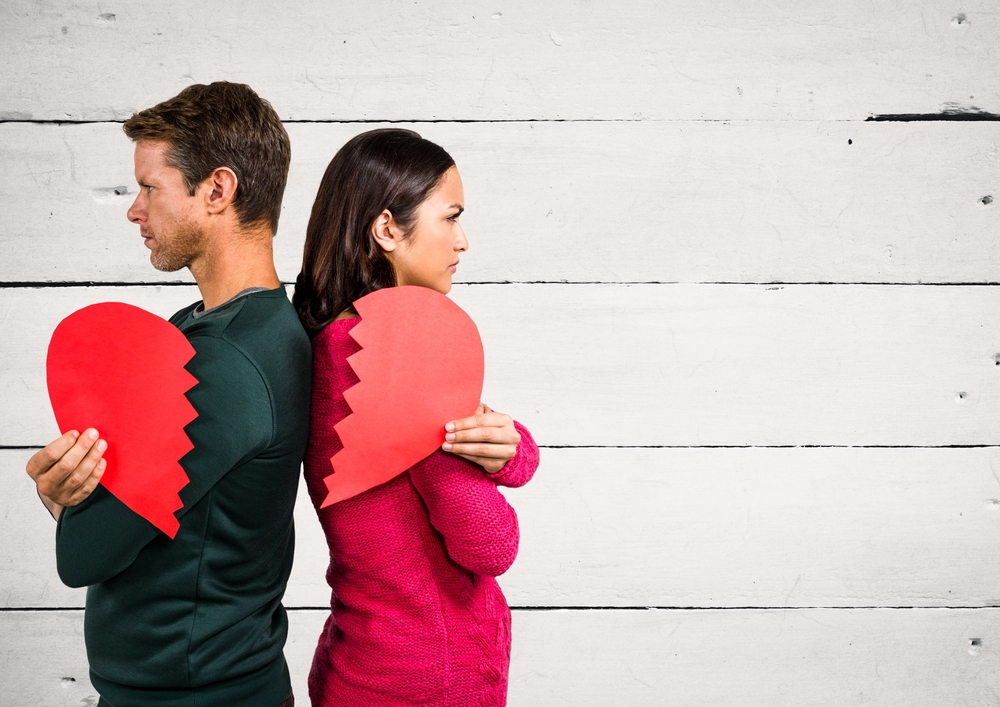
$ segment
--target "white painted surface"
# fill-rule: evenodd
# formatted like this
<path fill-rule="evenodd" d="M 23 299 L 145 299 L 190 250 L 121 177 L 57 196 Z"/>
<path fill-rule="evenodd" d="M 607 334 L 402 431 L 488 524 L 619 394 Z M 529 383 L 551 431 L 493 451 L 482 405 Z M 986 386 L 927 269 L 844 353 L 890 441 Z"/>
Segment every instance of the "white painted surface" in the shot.
<path fill-rule="evenodd" d="M 4 685 L 4 701 L 9 705 L 56 707 L 96 707 L 99 697 L 90 682 L 83 635 L 83 611 L 12 611 L 0 613 L 0 672 Z"/>
<path fill-rule="evenodd" d="M 983 196 L 1000 197 L 1000 123 L 728 123 L 687 121 L 663 123 L 481 123 L 408 125 L 449 149 L 464 175 L 467 211 L 462 218 L 472 246 L 460 265 L 457 281 L 709 282 L 993 282 L 1000 271 L 1000 201 L 984 205 Z M 0 124 L 0 194 L 0 282 L 133 282 L 192 281 L 187 273 L 158 273 L 148 263 L 148 252 L 124 214 L 136 193 L 129 142 L 116 123 L 70 125 Z M 294 156 L 275 249 L 280 277 L 290 283 L 299 272 L 306 226 L 319 181 L 332 155 L 351 137 L 375 124 L 288 124 Z"/>
<path fill-rule="evenodd" d="M 134 192 L 128 143 L 114 123 L 194 82 L 222 79 L 249 81 L 288 121 L 294 160 L 275 255 L 284 280 L 295 278 L 309 205 L 326 162 L 349 136 L 378 124 L 309 121 L 440 121 L 413 126 L 454 153 L 466 180 L 471 248 L 458 273 L 466 282 L 590 282 L 594 285 L 461 285 L 454 296 L 481 324 L 488 357 L 487 401 L 526 422 L 543 445 L 585 445 L 584 449 L 545 449 L 538 479 L 508 496 L 520 512 L 522 556 L 502 582 L 515 611 L 511 705 L 984 705 L 997 703 L 999 462 L 998 213 L 1000 155 L 997 123 L 867 123 L 872 113 L 933 113 L 945 108 L 1000 110 L 1000 17 L 994 0 L 847 2 L 549 2 L 248 3 L 240 6 L 83 0 L 9 1 L 0 16 L 0 283 L 39 283 L 42 287 L 0 287 L 0 446 L 40 444 L 55 433 L 42 386 L 45 342 L 60 317 L 94 300 L 127 300 L 166 315 L 196 298 L 194 287 L 146 287 L 188 276 L 156 273 L 124 212 Z M 0 450 L 0 605 L 18 610 L 0 612 L 0 679 L 7 702 L 18 705 L 93 705 L 82 648 L 80 611 L 83 596 L 58 585 L 53 572 L 51 521 L 31 493 L 20 450 Z M 299 504 L 300 545 L 287 601 L 299 607 L 325 604 L 325 551 L 309 505 Z M 288 652 L 299 700 L 324 611 L 294 611 Z M 557 606 L 640 607 L 655 605 L 706 609 L 538 611 Z M 84 282 L 122 282 L 121 288 L 61 287 Z M 61 120 L 100 121 L 78 125 L 27 123 Z M 685 283 L 627 287 L 620 282 Z"/>
<path fill-rule="evenodd" d="M 995 647 L 1000 636 L 999 610 L 874 610 L 569 612 L 516 614 L 514 625 L 515 657 L 512 662 L 510 704 L 564 705 L 568 707 L 619 705 L 655 705 L 769 707 L 808 707 L 856 705 L 939 707 L 943 705 L 988 705 L 996 703 L 996 678 L 1000 664 Z M 981 640 L 980 646 L 970 646 L 975 637 Z"/>
<path fill-rule="evenodd" d="M 243 3 L 237 13 L 228 5 L 176 0 L 168 4 L 114 0 L 37 3 L 30 0 L 8 0 L 0 27 L 0 118 L 19 120 L 119 120 L 187 86 L 221 78 L 248 82 L 273 102 L 281 117 L 305 120 L 436 120 L 671 119 L 862 120 L 874 113 L 936 112 L 949 102 L 1000 112 L 996 72 L 1000 22 L 994 0 L 919 0 L 745 3 L 734 0 L 693 4 L 676 0 L 523 3 L 452 0 L 363 3 L 292 0 L 281 4 Z"/>
<path fill-rule="evenodd" d="M 510 705 L 564 705 L 568 707 L 605 707 L 609 705 L 656 705 L 770 707 L 817 707 L 831 705 L 878 705 L 882 707 L 940 707 L 944 705 L 987 705 L 996 704 L 997 647 L 1000 643 L 1000 609 L 970 610 L 916 609 L 673 611 L 515 611 L 513 617 L 514 645 L 510 677 Z M 10 705 L 94 706 L 83 653 L 82 611 L 57 612 L 5 612 L 0 615 L 0 633 L 14 638 L 0 642 L 0 666 L 5 676 L 19 676 L 5 691 Z M 298 705 L 307 705 L 306 677 L 324 615 L 317 611 L 292 611 L 286 653 Z"/>
<path fill-rule="evenodd" d="M 729 607 L 899 606 L 940 607 L 995 605 L 1000 584 L 1000 481 L 1000 451 L 980 449 L 544 449 L 542 470 L 528 486 L 504 493 L 518 512 L 522 536 L 518 560 L 500 582 L 511 606 L 616 606 Z M 23 467 L 32 450 L 0 451 L 0 494 L 9 501 L 0 521 L 0 547 L 7 548 L 0 569 L 0 608 L 83 607 L 84 592 L 63 587 L 55 573 L 53 551 L 54 523 L 42 510 Z M 303 485 L 296 511 L 296 559 L 284 602 L 289 607 L 328 607 L 331 592 L 325 581 L 328 549 Z"/>
<path fill-rule="evenodd" d="M 994 358 L 1000 351 L 1000 333 L 994 325 L 1000 306 L 1000 288 L 964 287 L 657 285 L 480 285 L 456 287 L 452 296 L 478 323 L 487 355 L 484 401 L 520 417 L 543 445 L 915 445 L 996 444 L 1000 441 L 1000 368 Z M 0 288 L 0 393 L 7 402 L 0 411 L 0 445 L 40 445 L 58 436 L 44 388 L 44 356 L 50 334 L 63 317 L 88 303 L 121 299 L 165 316 L 197 298 L 195 287 Z"/>

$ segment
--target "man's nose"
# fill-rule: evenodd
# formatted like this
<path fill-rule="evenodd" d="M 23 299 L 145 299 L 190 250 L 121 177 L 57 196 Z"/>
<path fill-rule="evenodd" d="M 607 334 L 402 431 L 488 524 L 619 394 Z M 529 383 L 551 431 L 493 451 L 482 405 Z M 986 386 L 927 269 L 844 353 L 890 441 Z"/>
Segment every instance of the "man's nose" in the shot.
<path fill-rule="evenodd" d="M 145 209 L 140 205 L 140 201 L 143 195 L 139 194 L 127 211 L 127 217 L 130 222 L 139 224 L 144 218 L 145 216 Z"/>

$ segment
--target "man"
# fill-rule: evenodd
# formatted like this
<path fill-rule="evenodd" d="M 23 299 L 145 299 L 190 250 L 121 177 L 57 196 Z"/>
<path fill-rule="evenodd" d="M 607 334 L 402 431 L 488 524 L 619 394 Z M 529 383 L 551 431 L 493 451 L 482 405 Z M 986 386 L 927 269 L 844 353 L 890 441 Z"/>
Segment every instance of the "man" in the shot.
<path fill-rule="evenodd" d="M 32 457 L 26 468 L 57 521 L 56 546 L 58 574 L 69 586 L 88 586 L 84 629 L 93 685 L 101 695 L 101 704 L 113 707 L 198 706 L 282 707 L 293 704 L 288 671 L 282 653 L 288 622 L 280 601 L 291 569 L 294 539 L 292 513 L 308 427 L 311 346 L 273 268 L 272 246 L 290 159 L 289 139 L 275 111 L 247 86 L 221 82 L 188 87 L 174 98 L 133 116 L 123 126 L 135 145 L 135 174 L 140 190 L 128 213 L 150 250 L 152 264 L 164 272 L 190 268 L 203 299 L 171 317 L 197 352 L 186 367 L 199 382 L 187 395 L 199 416 L 185 430 L 195 448 L 180 460 L 190 480 L 181 491 L 180 529 L 172 540 L 97 484 L 104 469 L 105 444 L 93 429 L 63 435 Z"/>

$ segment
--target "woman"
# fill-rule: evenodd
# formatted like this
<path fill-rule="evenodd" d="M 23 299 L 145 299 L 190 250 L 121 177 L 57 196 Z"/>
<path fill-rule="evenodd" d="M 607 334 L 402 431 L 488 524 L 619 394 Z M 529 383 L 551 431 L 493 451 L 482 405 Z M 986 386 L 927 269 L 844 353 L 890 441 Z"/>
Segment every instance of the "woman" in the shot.
<path fill-rule="evenodd" d="M 327 490 L 323 479 L 332 472 L 330 459 L 342 446 L 333 426 L 351 412 L 342 393 L 358 381 L 346 358 L 361 349 L 348 333 L 360 321 L 350 303 L 379 288 L 415 284 L 448 294 L 460 254 L 469 247 L 458 218 L 465 207 L 461 179 L 450 155 L 412 131 L 392 129 L 366 132 L 348 142 L 331 161 L 321 183 L 308 226 L 302 271 L 298 276 L 293 302 L 314 343 L 313 396 L 305 478 L 330 548 L 331 562 L 326 576 L 332 589 L 331 614 L 321 635 L 308 682 L 313 705 L 505 705 L 510 645 L 510 612 L 494 577 L 507 570 L 515 558 L 519 536 L 516 516 L 496 487 L 526 484 L 538 464 L 538 450 L 526 429 L 482 404 L 474 416 L 447 423 L 444 446 L 393 480 L 351 498 L 321 509 Z"/>

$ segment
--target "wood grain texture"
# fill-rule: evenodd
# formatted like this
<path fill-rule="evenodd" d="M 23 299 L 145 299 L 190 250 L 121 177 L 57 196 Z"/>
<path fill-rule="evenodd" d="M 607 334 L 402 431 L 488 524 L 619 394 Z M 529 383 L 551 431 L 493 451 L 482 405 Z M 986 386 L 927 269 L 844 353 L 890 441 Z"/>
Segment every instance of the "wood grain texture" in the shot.
<path fill-rule="evenodd" d="M 25 471 L 25 464 L 35 449 L 23 450 L 0 450 L 0 496 L 5 500 L 0 519 L 0 608 L 11 609 L 84 607 L 86 588 L 72 589 L 63 584 L 56 573 L 55 540 L 56 523 L 38 498 L 35 485 Z"/>
<path fill-rule="evenodd" d="M 522 537 L 518 561 L 500 581 L 512 606 L 824 607 L 865 606 L 974 607 L 1000 604 L 1000 546 L 995 542 L 1000 525 L 1000 450 L 986 449 L 545 449 L 538 476 L 524 489 L 504 491 L 518 513 Z M 84 592 L 63 587 L 55 573 L 53 549 L 54 524 L 38 501 L 23 467 L 32 450 L 0 450 L 0 494 L 9 501 L 0 519 L 0 607 L 83 607 Z M 328 548 L 303 485 L 296 507 L 296 557 L 284 602 L 289 607 L 328 607 L 331 592 L 325 581 Z"/>
<path fill-rule="evenodd" d="M 1000 704 L 1000 543 L 1000 336 L 999 330 L 1000 125 L 995 122 L 863 122 L 871 114 L 1000 111 L 1000 17 L 995 0 L 845 2 L 559 2 L 527 4 L 441 1 L 244 3 L 240 6 L 110 0 L 8 1 L 0 25 L 0 282 L 0 331 L 0 445 L 40 445 L 56 434 L 44 389 L 44 348 L 58 320 L 92 301 L 124 300 L 166 316 L 199 296 L 187 274 L 155 272 L 125 211 L 135 194 L 130 145 L 118 123 L 193 83 L 224 79 L 249 82 L 288 122 L 294 157 L 275 254 L 284 281 L 297 274 L 308 212 L 324 167 L 343 142 L 361 130 L 404 122 L 452 152 L 465 180 L 470 245 L 453 296 L 480 324 L 488 357 L 485 401 L 525 422 L 546 448 L 536 480 L 506 494 L 521 517 L 521 556 L 501 582 L 515 611 L 510 705 L 958 706 Z M 83 593 L 63 587 L 54 572 L 53 527 L 22 468 L 31 449 L 0 449 L 0 655 L 4 704 L 96 706 L 81 639 Z M 286 606 L 325 606 L 326 545 L 304 492 L 296 507 L 298 546 Z M 287 653 L 299 704 L 308 704 L 305 681 L 325 610 L 292 609 Z M 125 287 L 60 287 L 83 282 L 123 283 Z"/>
<path fill-rule="evenodd" d="M 894 610 L 574 611 L 514 612 L 509 704 L 525 707 L 681 704 L 692 707 L 726 705 L 745 707 L 848 707 L 877 704 L 881 707 L 939 707 L 943 705 L 988 705 L 996 703 L 1000 636 L 1000 608 L 972 610 Z M 95 706 L 87 674 L 81 630 L 83 612 L 0 612 L 0 673 L 4 674 L 6 699 L 19 707 Z M 307 705 L 306 677 L 325 613 L 316 611 L 290 611 L 290 636 L 285 648 L 297 703 Z"/>
<path fill-rule="evenodd" d="M 0 28 L 0 117 L 9 120 L 116 120 L 171 96 L 188 84 L 223 79 L 248 82 L 273 103 L 282 117 L 300 120 L 445 120 L 862 119 L 873 113 L 933 113 L 950 103 L 1000 111 L 1000 89 L 995 71 L 1000 25 L 994 2 L 980 0 L 957 5 L 942 0 L 820 3 L 780 2 L 749 5 L 733 0 L 693 6 L 678 1 L 514 3 L 450 0 L 430 4 L 396 1 L 376 4 L 297 0 L 280 5 L 248 4 L 238 9 L 180 0 L 167 5 L 103 0 L 51 2 L 8 1 Z"/>
<path fill-rule="evenodd" d="M 938 707 L 942 705 L 987 705 L 995 703 L 1000 660 L 995 648 L 1000 636 L 1000 610 L 885 610 L 554 612 L 517 613 L 514 618 L 510 705 L 562 705 L 577 707 L 613 705 L 656 705 L 768 707 L 835 707 L 859 705 Z M 977 648 L 969 644 L 976 637 L 982 642 Z"/>
<path fill-rule="evenodd" d="M 984 203 L 984 197 L 1000 195 L 1000 123 L 721 123 L 673 123 L 408 124 L 448 148 L 461 168 L 466 188 L 465 228 L 472 246 L 460 266 L 456 281 L 704 282 L 995 282 L 1000 264 L 1000 245 L 992 235 L 1000 226 L 1000 202 Z M 188 273 L 158 273 L 148 263 L 148 251 L 124 214 L 136 194 L 130 144 L 115 123 L 87 125 L 0 124 L 0 202 L 0 282 L 192 282 Z M 372 125 L 288 125 L 294 154 L 275 251 L 279 275 L 288 283 L 299 272 L 307 221 L 321 176 L 329 160 L 346 140 Z"/>
<path fill-rule="evenodd" d="M 20 707 L 97 707 L 98 695 L 89 680 L 89 669 L 83 635 L 83 610 L 50 612 L 18 611 L 0 612 L 0 675 L 3 679 L 4 703 Z"/>
<path fill-rule="evenodd" d="M 997 364 L 1000 337 L 993 323 L 1000 304 L 1000 287 L 956 287 L 668 285 L 471 285 L 454 288 L 453 299 L 477 321 L 487 354 L 484 400 L 496 409 L 514 412 L 545 446 L 878 445 L 930 446 L 1000 444 L 1000 368 Z M 0 288 L 0 397 L 0 446 L 44 445 L 58 434 L 45 394 L 44 362 L 47 343 L 59 320 L 93 301 L 125 301 L 165 316 L 198 298 L 195 287 Z"/>
<path fill-rule="evenodd" d="M 910 445 L 995 444 L 1000 435 L 989 408 L 1000 403 L 999 333 L 993 325 L 1000 289 L 991 287 L 767 286 L 676 285 L 482 285 L 456 288 L 452 296 L 479 323 L 488 355 L 484 399 L 497 409 L 515 411 L 544 445 L 651 446 L 755 445 Z"/>
<path fill-rule="evenodd" d="M 500 581 L 514 606 L 680 606 L 684 607 L 979 606 L 1000 604 L 1000 480 L 1000 450 L 990 449 L 544 449 L 539 474 L 526 488 L 505 494 L 518 513 L 522 536 L 519 559 Z"/>

